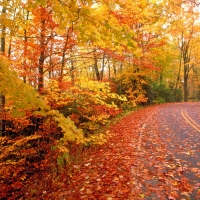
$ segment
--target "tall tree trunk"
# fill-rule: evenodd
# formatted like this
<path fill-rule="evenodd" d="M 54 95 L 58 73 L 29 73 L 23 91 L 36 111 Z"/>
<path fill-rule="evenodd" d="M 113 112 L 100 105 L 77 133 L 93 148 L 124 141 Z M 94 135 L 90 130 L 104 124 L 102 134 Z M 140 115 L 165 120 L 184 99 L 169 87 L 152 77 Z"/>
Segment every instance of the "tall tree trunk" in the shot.
<path fill-rule="evenodd" d="M 27 39 L 26 30 L 24 30 L 24 51 L 23 55 L 24 53 L 23 57 L 24 55 L 23 68 L 23 82 L 26 83 L 26 69 L 27 71 L 26 67 L 27 63 L 26 62 L 27 46 Z"/>
<path fill-rule="evenodd" d="M 15 30 L 15 29 L 11 30 L 10 31 L 9 39 L 8 46 L 8 56 L 10 59 L 12 47 L 12 41 L 13 35 L 12 35 Z M 12 12 L 13 18 L 12 16 L 14 22 L 16 17 L 17 8 L 15 8 L 13 14 Z"/>
<path fill-rule="evenodd" d="M 60 72 L 60 76 L 59 80 L 61 81 L 63 77 L 63 73 L 65 64 L 65 56 L 66 50 L 64 49 L 62 53 L 62 59 Z"/>
<path fill-rule="evenodd" d="M 113 64 L 114 76 L 115 79 L 116 77 L 116 72 L 117 74 L 116 65 L 116 61 L 114 59 Z"/>
<path fill-rule="evenodd" d="M 38 73 L 39 71 L 38 80 L 38 90 L 41 94 L 44 87 L 44 61 L 45 59 L 44 52 L 41 52 L 40 55 L 39 62 Z"/>
<path fill-rule="evenodd" d="M 186 66 L 188 65 L 184 66 L 184 84 L 183 82 L 184 90 L 184 102 L 188 102 L 188 97 L 189 93 L 188 88 L 188 66 Z"/>
<path fill-rule="evenodd" d="M 110 59 L 108 57 L 108 78 L 110 81 L 111 77 L 111 72 L 110 63 Z"/>
<path fill-rule="evenodd" d="M 184 89 L 184 102 L 188 102 L 189 91 L 188 88 L 188 78 L 189 74 L 191 67 L 190 69 L 190 64 L 188 64 L 190 61 L 189 43 L 190 42 L 186 43 L 184 48 L 182 49 L 184 49 L 183 53 L 183 57 L 184 71 L 184 84 L 183 82 Z"/>
<path fill-rule="evenodd" d="M 100 81 L 100 75 L 98 67 L 98 60 L 96 50 L 95 48 L 93 52 L 94 58 L 94 69 L 96 77 L 96 80 L 99 81 Z"/>
<path fill-rule="evenodd" d="M 52 57 L 53 53 L 54 42 L 53 39 L 53 29 L 51 29 L 51 40 L 50 47 L 49 62 L 49 70 L 48 68 L 49 77 L 47 78 L 51 79 L 53 76 L 53 74 L 54 66 Z"/>
<path fill-rule="evenodd" d="M 105 51 L 103 54 L 102 65 L 102 67 L 100 76 L 100 80 L 103 80 L 104 71 L 105 65 Z"/>
<path fill-rule="evenodd" d="M 24 58 L 23 65 L 23 80 L 25 84 L 27 82 L 26 78 L 27 66 L 26 67 L 27 63 L 26 61 L 27 57 L 26 59 L 27 53 L 27 41 L 28 43 L 27 31 L 28 30 L 24 29 L 24 50 L 23 54 Z M 29 12 L 27 12 L 26 19 L 27 21 L 29 17 Z"/>
<path fill-rule="evenodd" d="M 68 30 L 65 40 L 64 46 L 62 52 L 62 59 L 60 72 L 60 76 L 59 81 L 61 81 L 63 77 L 64 68 L 65 64 L 65 59 L 66 53 L 68 49 L 67 47 L 70 35 L 71 28 L 68 28 Z M 72 49 L 71 50 L 72 52 Z"/>
<path fill-rule="evenodd" d="M 71 50 L 70 58 L 71 64 L 70 73 L 72 85 L 76 84 L 75 83 L 75 77 L 74 72 L 75 74 L 75 68 L 74 63 L 73 52 L 71 48 Z"/>
<path fill-rule="evenodd" d="M 2 29 L 2 33 L 1 42 L 1 52 L 4 53 L 5 53 L 5 28 L 3 25 Z"/>
<path fill-rule="evenodd" d="M 2 136 L 4 131 L 4 126 L 2 117 L 4 109 L 5 103 L 5 98 L 0 92 L 0 136 Z M 5 40 L 6 34 L 6 28 L 3 24 L 2 28 L 1 33 L 2 31 L 1 41 L 1 45 L 0 52 L 3 54 L 5 54 L 5 48 L 6 38 Z M 6 14 L 4 13 L 6 13 L 6 9 L 4 6 L 2 9 L 2 13 Z"/>
<path fill-rule="evenodd" d="M 181 40 L 181 44 L 180 49 L 182 54 L 183 64 L 184 76 L 183 80 L 184 80 L 183 86 L 184 94 L 184 102 L 187 102 L 189 97 L 188 80 L 189 75 L 190 71 L 193 67 L 193 66 L 194 65 L 190 64 L 193 47 L 193 44 L 191 39 L 192 39 L 193 28 L 192 28 L 190 37 L 186 39 L 183 36 L 183 31 L 182 33 Z"/>
<path fill-rule="evenodd" d="M 119 88 L 119 95 L 122 95 L 122 79 L 120 79 Z M 123 65 L 124 64 L 120 63 L 120 74 L 122 74 L 122 69 Z M 120 103 L 121 105 L 121 102 Z"/>
<path fill-rule="evenodd" d="M 180 55 L 181 53 L 179 63 L 179 67 L 177 76 L 175 85 L 174 96 L 175 100 L 176 100 L 178 85 L 178 84 L 180 80 L 180 75 L 182 63 L 182 53 L 181 51 Z"/>
<path fill-rule="evenodd" d="M 3 24 L 1 31 L 2 32 L 1 39 L 1 50 L 0 48 L 1 53 L 5 54 L 3 53 L 5 53 L 5 49 L 6 35 L 6 28 Z M 4 6 L 2 9 L 2 13 L 5 14 L 6 13 L 6 9 Z"/>
<path fill-rule="evenodd" d="M 65 64 L 65 57 L 67 49 L 68 39 L 68 33 L 66 39 L 62 53 L 62 61 L 61 65 L 60 74 L 61 79 L 60 80 L 62 79 L 63 75 L 64 68 Z"/>
<path fill-rule="evenodd" d="M 42 93 L 44 86 L 44 69 L 45 53 L 45 20 L 41 20 L 41 28 L 40 43 L 40 55 L 39 59 L 38 74 L 39 72 L 38 77 L 38 89 L 39 93 Z"/>
<path fill-rule="evenodd" d="M 12 44 L 12 36 L 10 36 L 8 50 L 8 56 L 10 59 L 11 54 Z"/>

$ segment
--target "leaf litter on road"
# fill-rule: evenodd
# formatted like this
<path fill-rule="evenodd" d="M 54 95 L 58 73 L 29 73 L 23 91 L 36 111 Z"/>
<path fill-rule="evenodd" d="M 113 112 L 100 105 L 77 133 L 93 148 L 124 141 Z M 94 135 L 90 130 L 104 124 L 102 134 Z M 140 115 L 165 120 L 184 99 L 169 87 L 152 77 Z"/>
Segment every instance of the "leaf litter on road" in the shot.
<path fill-rule="evenodd" d="M 118 123 L 112 126 L 110 130 L 112 137 L 106 144 L 98 147 L 89 149 L 82 162 L 73 166 L 72 175 L 71 179 L 61 188 L 54 194 L 49 195 L 49 199 L 56 197 L 56 199 L 98 199 L 102 200 L 117 199 L 136 200 L 145 199 L 149 200 L 154 199 L 164 199 L 196 199 L 200 198 L 199 189 L 199 183 L 197 179 L 200 177 L 199 161 L 195 167 L 184 158 L 175 155 L 185 152 L 189 159 L 197 153 L 193 148 L 192 143 L 182 140 L 184 144 L 180 143 L 181 139 L 173 132 L 172 128 L 167 126 L 170 118 L 170 113 L 158 117 L 162 106 L 154 106 L 137 111 L 125 117 Z M 190 176 L 194 176 L 197 178 L 190 181 Z M 174 109 L 176 112 L 177 106 Z"/>

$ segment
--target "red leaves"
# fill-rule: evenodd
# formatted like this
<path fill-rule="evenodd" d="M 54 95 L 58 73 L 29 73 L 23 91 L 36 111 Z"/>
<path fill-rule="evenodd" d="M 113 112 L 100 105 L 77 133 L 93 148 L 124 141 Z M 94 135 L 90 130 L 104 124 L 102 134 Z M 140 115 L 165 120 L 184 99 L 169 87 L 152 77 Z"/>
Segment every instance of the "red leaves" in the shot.
<path fill-rule="evenodd" d="M 113 136 L 113 138 L 105 145 L 100 148 L 102 149 L 92 149 L 87 155 L 84 162 L 80 164 L 74 173 L 71 182 L 68 186 L 67 191 L 71 191 L 70 196 L 71 199 L 85 199 L 89 198 L 108 199 L 122 198 L 127 199 L 143 199 L 147 198 L 152 199 L 169 199 L 174 200 L 190 198 L 192 193 L 199 185 L 193 183 L 186 177 L 190 170 L 195 174 L 199 173 L 197 167 L 190 168 L 185 164 L 184 166 L 181 159 L 175 159 L 172 152 L 166 147 L 166 143 L 161 139 L 158 130 L 158 124 L 156 110 L 160 107 L 152 107 L 137 112 L 123 118 L 119 123 L 112 126 L 110 130 Z M 141 139 L 141 147 L 139 150 L 138 147 L 139 135 Z M 173 145 L 174 139 L 167 137 L 171 145 Z M 170 129 L 166 132 L 170 135 Z M 153 115 L 149 116 L 151 112 Z"/>
<path fill-rule="evenodd" d="M 134 119 L 142 117 L 143 111 L 137 116 L 133 115 L 125 118 L 118 124 L 112 127 L 111 130 L 113 137 L 106 145 L 101 148 L 93 149 L 89 150 L 86 157 L 84 162 L 79 165 L 74 165 L 73 175 L 71 179 L 70 184 L 64 194 L 68 194 L 69 199 L 81 199 L 93 198 L 98 199 L 107 199 L 124 198 L 128 199 L 130 196 L 138 198 L 143 196 L 142 189 L 142 185 L 136 181 L 133 175 L 132 168 L 137 168 L 139 169 L 142 165 L 138 159 L 141 155 L 140 153 L 136 154 L 133 149 L 136 148 L 137 141 L 137 137 L 136 130 L 140 124 Z M 141 179 L 144 174 L 148 174 L 148 170 L 145 169 L 141 171 Z"/>
<path fill-rule="evenodd" d="M 172 130 L 164 123 L 164 131 L 162 130 L 160 135 L 158 126 L 166 121 L 162 118 L 162 122 L 158 120 L 158 114 L 164 111 L 158 106 L 156 107 L 151 107 L 135 112 L 130 115 L 125 117 L 119 122 L 111 127 L 110 131 L 113 137 L 105 144 L 99 147 L 91 148 L 87 150 L 80 151 L 79 155 L 81 159 L 69 165 L 65 171 L 60 174 L 61 179 L 54 182 L 50 185 L 48 181 L 53 178 L 50 173 L 41 173 L 43 180 L 40 179 L 40 186 L 48 183 L 48 187 L 44 187 L 35 193 L 31 194 L 30 189 L 27 193 L 29 198 L 34 195 L 35 198 L 42 194 L 42 198 L 50 199 L 56 197 L 56 199 L 62 198 L 73 199 L 137 199 L 169 199 L 173 200 L 194 198 L 198 198 L 199 183 L 189 178 L 188 174 L 192 177 L 199 176 L 199 161 L 196 166 L 189 165 L 185 160 L 175 157 L 174 150 L 177 153 L 186 151 L 174 144 L 174 139 L 172 136 Z M 77 152 L 78 146 L 72 146 L 72 150 Z M 20 183 L 16 181 L 16 187 L 20 187 Z M 138 148 L 139 137 L 141 142 L 140 148 Z M 167 141 L 162 138 L 166 135 Z M 195 150 L 192 155 L 185 155 L 190 156 L 195 155 Z M 167 144 L 171 146 L 169 150 Z M 48 164 L 44 162 L 44 167 Z M 68 169 L 68 175 L 65 174 Z M 73 151 L 72 155 L 76 154 Z M 167 140 L 170 140 L 169 144 Z"/>
<path fill-rule="evenodd" d="M 185 191 L 185 190 L 188 191 L 192 191 L 193 190 L 192 186 L 189 182 L 189 179 L 185 177 L 182 177 L 180 182 L 179 187 L 181 187 L 181 189 Z"/>
<path fill-rule="evenodd" d="M 18 181 L 19 182 L 14 182 L 11 186 L 16 189 L 22 189 L 20 188 L 24 185 L 22 183 Z"/>
<path fill-rule="evenodd" d="M 95 106 L 91 106 L 93 107 L 93 112 L 94 110 L 95 115 L 111 115 L 109 116 L 114 117 L 122 112 L 122 109 L 121 108 L 117 108 L 119 109 L 107 107 L 103 105 L 93 105 Z"/>

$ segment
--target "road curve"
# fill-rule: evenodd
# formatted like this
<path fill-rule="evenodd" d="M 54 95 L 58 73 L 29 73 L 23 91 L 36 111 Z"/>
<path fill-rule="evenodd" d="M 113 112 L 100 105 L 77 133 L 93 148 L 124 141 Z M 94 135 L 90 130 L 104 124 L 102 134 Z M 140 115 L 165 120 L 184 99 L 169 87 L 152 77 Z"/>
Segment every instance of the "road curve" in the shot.
<path fill-rule="evenodd" d="M 140 137 L 143 145 L 138 145 L 140 150 L 144 153 L 145 158 L 140 160 L 145 164 L 148 174 L 153 174 L 153 176 L 144 183 L 143 191 L 145 195 L 143 199 L 193 199 L 191 200 L 200 199 L 200 103 L 173 103 L 157 106 L 153 115 L 151 112 L 151 118 L 146 121 L 143 129 L 141 132 Z"/>
<path fill-rule="evenodd" d="M 200 200 L 200 107 L 200 103 L 171 103 L 169 104 L 152 106 L 135 111 L 129 115 L 119 120 L 119 122 L 110 127 L 109 131 L 112 136 L 105 144 L 97 148 L 89 149 L 86 154 L 82 155 L 84 159 L 82 161 L 75 164 L 71 168 L 73 174 L 67 184 L 55 192 L 46 194 L 45 199 L 72 200 L 76 199 L 87 200 L 89 199 L 94 200 L 98 199 L 101 200 Z"/>

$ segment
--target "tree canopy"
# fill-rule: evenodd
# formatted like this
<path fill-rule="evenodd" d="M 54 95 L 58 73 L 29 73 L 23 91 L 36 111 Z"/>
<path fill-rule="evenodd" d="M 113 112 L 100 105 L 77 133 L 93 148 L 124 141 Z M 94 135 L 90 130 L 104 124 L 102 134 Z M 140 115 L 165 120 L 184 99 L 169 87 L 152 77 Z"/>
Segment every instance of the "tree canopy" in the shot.
<path fill-rule="evenodd" d="M 17 188 L 21 188 L 20 182 L 24 179 L 21 172 L 25 170 L 27 162 L 36 168 L 41 168 L 49 165 L 46 159 L 51 153 L 55 168 L 60 170 L 66 163 L 70 162 L 70 155 L 74 153 L 74 146 L 90 146 L 104 143 L 110 136 L 104 129 L 111 121 L 125 111 L 133 110 L 137 106 L 176 101 L 200 100 L 199 44 L 199 29 L 199 2 L 192 0 L 161 0 L 157 1 L 153 0 L 101 0 L 97 1 L 91 0 L 1 0 L 0 6 L 0 122 L 3 153 L 0 158 L 2 162 L 0 172 L 6 171 L 4 178 L 11 176 L 12 170 L 8 172 L 7 165 L 17 171 L 13 183 L 17 183 Z M 9 193 L 16 185 L 8 187 L 7 182 L 3 181 L 3 186 Z M 6 198 L 7 192 L 0 197 Z M 14 155 L 15 159 L 7 159 Z"/>

